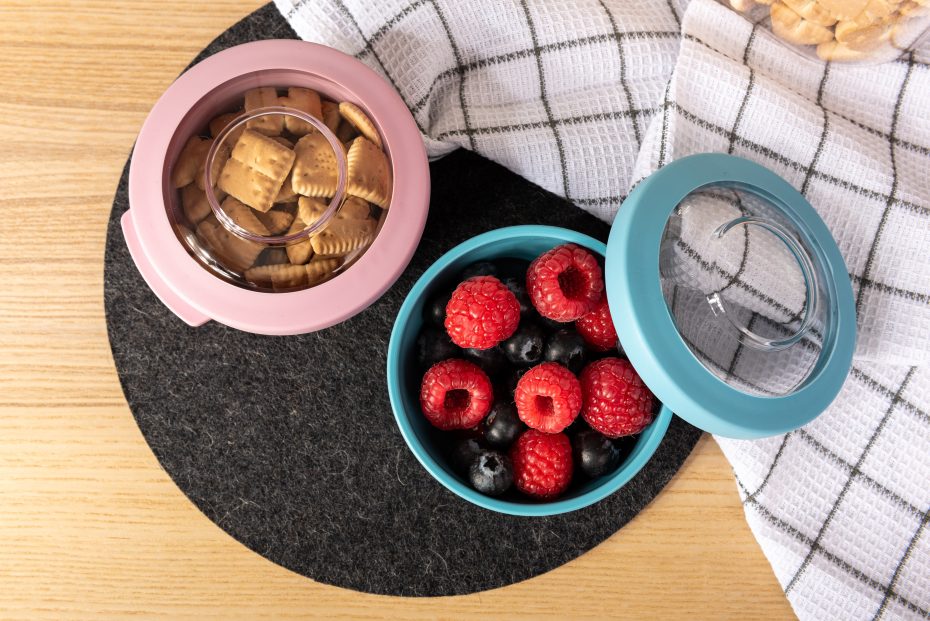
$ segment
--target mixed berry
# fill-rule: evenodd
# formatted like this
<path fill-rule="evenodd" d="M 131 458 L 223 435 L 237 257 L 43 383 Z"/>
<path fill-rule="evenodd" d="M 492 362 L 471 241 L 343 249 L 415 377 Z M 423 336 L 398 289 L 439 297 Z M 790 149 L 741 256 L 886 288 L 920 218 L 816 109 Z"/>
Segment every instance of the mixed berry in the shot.
<path fill-rule="evenodd" d="M 452 468 L 477 491 L 490 496 L 552 500 L 565 493 L 573 483 L 581 483 L 614 472 L 635 444 L 636 436 L 651 423 L 657 402 L 619 349 L 616 331 L 607 305 L 601 260 L 588 250 L 575 244 L 565 244 L 546 252 L 530 263 L 510 258 L 476 263 L 466 268 L 449 287 L 428 301 L 424 309 L 424 326 L 417 340 L 416 353 L 423 374 L 420 389 L 420 404 L 424 416 L 448 441 L 446 451 Z"/>

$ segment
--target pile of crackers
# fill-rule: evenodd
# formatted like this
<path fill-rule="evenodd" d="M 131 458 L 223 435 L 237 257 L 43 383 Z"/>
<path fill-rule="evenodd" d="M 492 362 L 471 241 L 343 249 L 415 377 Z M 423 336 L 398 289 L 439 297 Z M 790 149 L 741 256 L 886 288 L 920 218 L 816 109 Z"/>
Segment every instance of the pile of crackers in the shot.
<path fill-rule="evenodd" d="M 791 44 L 816 46 L 817 55 L 825 61 L 857 61 L 892 58 L 912 44 L 914 19 L 926 16 L 930 10 L 930 0 L 730 0 L 731 6 L 740 11 L 748 11 L 759 5 L 769 5 L 773 33 Z"/>
<path fill-rule="evenodd" d="M 245 113 L 275 105 L 298 110 L 319 120 L 337 136 L 347 163 L 346 199 L 325 226 L 298 241 L 282 247 L 249 240 L 231 231 L 216 218 L 206 197 L 207 154 L 216 139 L 243 111 L 232 111 L 216 117 L 209 124 L 209 137 L 191 136 L 171 169 L 171 182 L 180 192 L 180 204 L 188 226 L 195 230 L 199 242 L 222 267 L 256 286 L 276 290 L 299 288 L 317 284 L 331 277 L 350 257 L 357 256 L 373 239 L 385 209 L 389 207 L 392 188 L 391 169 L 378 130 L 363 110 L 353 103 L 328 101 L 311 89 L 290 87 L 284 95 L 271 86 L 246 91 L 243 104 Z M 227 134 L 210 164 L 214 195 L 229 219 L 244 230 L 261 237 L 285 236 L 302 232 L 323 217 L 338 186 L 337 158 L 331 143 L 313 125 L 293 115 L 271 114 L 250 119 Z"/>

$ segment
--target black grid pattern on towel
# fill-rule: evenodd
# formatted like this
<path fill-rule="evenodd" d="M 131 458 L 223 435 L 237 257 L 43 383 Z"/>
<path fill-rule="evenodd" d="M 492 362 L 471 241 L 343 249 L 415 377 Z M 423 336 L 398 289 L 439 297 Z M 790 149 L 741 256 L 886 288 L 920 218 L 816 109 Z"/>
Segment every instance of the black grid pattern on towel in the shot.
<path fill-rule="evenodd" d="M 465 136 L 471 149 L 476 149 L 475 138 L 484 135 L 515 133 L 536 129 L 551 128 L 558 153 L 562 183 L 567 197 L 580 206 L 619 204 L 626 196 L 577 197 L 569 195 L 565 150 L 559 133 L 561 127 L 609 120 L 630 119 L 634 128 L 646 123 L 657 111 L 663 115 L 660 164 L 664 164 L 670 114 L 677 114 L 678 118 L 698 125 L 704 129 L 728 138 L 731 151 L 738 147 L 794 170 L 804 172 L 803 192 L 814 178 L 884 203 L 883 223 L 894 208 L 930 216 L 930 206 L 899 197 L 894 187 L 887 193 L 867 188 L 853 180 L 840 178 L 818 169 L 817 165 L 832 123 L 849 122 L 871 134 L 889 140 L 889 149 L 899 148 L 930 156 L 930 146 L 916 144 L 896 136 L 896 119 L 889 133 L 846 117 L 826 107 L 822 100 L 824 87 L 829 77 L 829 63 L 825 68 L 817 100 L 824 117 L 823 130 L 813 162 L 803 163 L 739 134 L 741 116 L 754 87 L 754 72 L 750 69 L 744 99 L 733 125 L 727 128 L 705 119 L 666 97 L 659 107 L 633 107 L 632 97 L 625 98 L 625 106 L 613 111 L 574 115 L 561 118 L 553 116 L 546 93 L 542 57 L 587 45 L 615 42 L 623 59 L 623 42 L 639 39 L 673 39 L 681 35 L 674 30 L 617 31 L 615 21 L 611 17 L 612 31 L 541 45 L 537 42 L 521 50 L 484 57 L 466 57 L 443 15 L 441 0 L 415 0 L 405 5 L 367 37 L 345 3 L 337 0 L 337 4 L 356 27 L 363 45 L 355 54 L 359 59 L 371 55 L 417 117 L 427 103 L 432 92 L 447 80 L 457 79 L 463 115 L 463 126 L 445 130 L 431 137 L 441 141 L 460 136 Z M 412 104 L 382 61 L 378 51 L 378 43 L 406 18 L 425 6 L 432 6 L 443 25 L 455 58 L 455 65 L 437 74 L 427 93 Z M 491 65 L 512 62 L 524 58 L 534 58 L 540 74 L 546 119 L 541 121 L 477 126 L 472 123 L 463 85 L 468 74 Z M 862 274 L 851 273 L 859 301 L 866 290 L 923 303 L 930 301 L 930 292 L 894 286 L 872 277 L 872 267 L 884 227 L 880 226 L 874 237 L 870 258 Z M 742 62 L 747 63 L 759 24 L 755 24 L 744 51 Z M 908 76 L 915 70 L 930 70 L 927 65 L 917 62 L 911 54 L 908 61 Z M 684 39 L 723 54 L 709 43 L 686 33 Z M 533 32 L 532 19 L 528 7 L 523 3 L 529 32 Z M 298 3 L 287 15 L 292 16 L 305 3 Z M 906 81 L 900 90 L 899 102 L 906 91 Z M 426 134 L 425 128 L 418 117 L 418 126 Z M 895 107 L 894 120 L 898 115 L 900 105 Z"/>
<path fill-rule="evenodd" d="M 658 108 L 636 107 L 627 84 L 624 108 L 608 112 L 595 112 L 561 118 L 554 115 L 550 104 L 543 61 L 545 56 L 596 44 L 613 43 L 617 46 L 622 72 L 626 65 L 625 45 L 628 41 L 657 39 L 673 41 L 681 36 L 677 29 L 620 30 L 615 17 L 602 2 L 602 6 L 611 30 L 548 43 L 539 43 L 531 8 L 525 1 L 520 3 L 525 16 L 531 46 L 505 53 L 485 56 L 466 57 L 457 38 L 444 14 L 444 0 L 414 0 L 405 4 L 369 34 L 365 33 L 351 9 L 343 0 L 335 0 L 336 5 L 357 31 L 362 46 L 353 54 L 361 60 L 371 57 L 402 97 L 413 113 L 421 132 L 439 141 L 465 136 L 468 148 L 481 151 L 476 144 L 476 136 L 549 128 L 554 138 L 555 149 L 558 153 L 563 195 L 581 206 L 619 204 L 626 197 L 622 195 L 583 197 L 572 196 L 566 161 L 567 154 L 559 128 L 568 125 L 629 118 L 638 144 L 641 138 L 641 131 Z M 469 74 L 493 65 L 515 62 L 527 58 L 533 58 L 537 68 L 545 117 L 544 121 L 483 126 L 473 124 L 465 84 Z M 379 52 L 379 44 L 409 17 L 427 6 L 432 7 L 442 25 L 454 57 L 454 64 L 434 76 L 427 91 L 414 100 L 392 75 Z M 450 80 L 458 80 L 458 94 L 464 125 L 432 134 L 427 131 L 422 114 L 435 91 Z M 285 17 L 291 20 L 309 0 L 299 0 L 286 12 Z M 666 6 L 676 25 L 681 24 L 673 2 L 668 0 Z M 621 76 L 621 85 L 626 85 L 625 76 Z"/>
<path fill-rule="evenodd" d="M 930 612 L 894 590 L 893 586 L 890 580 L 886 583 L 871 577 L 863 571 L 835 554 L 829 550 L 822 547 L 818 549 L 818 554 L 828 561 L 834 566 L 854 578 L 862 584 L 882 594 L 884 599 L 896 601 L 912 612 L 930 618 Z M 788 536 L 806 545 L 811 546 L 815 543 L 813 539 L 779 516 L 771 509 L 750 495 L 746 487 L 737 476 L 737 483 L 746 500 L 746 505 L 751 508 L 757 515 Z M 879 618 L 885 609 L 883 605 L 876 611 L 875 618 Z M 911 541 L 912 546 L 921 531 L 919 530 Z"/>
<path fill-rule="evenodd" d="M 822 111 L 824 119 L 823 128 L 813 160 L 809 164 L 804 164 L 759 143 L 742 136 L 736 131 L 736 124 L 730 130 L 700 116 L 674 101 L 662 104 L 663 114 L 676 113 L 679 119 L 695 124 L 703 129 L 728 138 L 730 142 L 757 155 L 771 160 L 791 169 L 804 172 L 803 192 L 807 190 L 812 178 L 859 194 L 867 198 L 885 202 L 881 222 L 875 232 L 864 274 L 851 273 L 850 277 L 858 288 L 857 300 L 861 301 L 861 297 L 866 289 L 872 289 L 883 294 L 923 303 L 930 301 L 930 291 L 919 291 L 897 287 L 874 279 L 871 274 L 875 253 L 880 243 L 883 230 L 889 214 L 895 208 L 905 210 L 921 216 L 930 216 L 930 206 L 901 199 L 896 195 L 897 179 L 896 169 L 892 166 L 895 182 L 890 192 L 884 193 L 869 189 L 853 181 L 839 178 L 819 170 L 817 166 L 833 119 L 851 121 L 827 108 L 823 102 L 823 94 L 829 75 L 830 64 L 826 64 L 818 91 L 817 104 Z M 907 73 L 898 90 L 897 103 L 892 114 L 891 133 L 885 133 L 871 127 L 873 135 L 886 138 L 889 144 L 889 150 L 892 155 L 897 147 L 923 154 L 930 154 L 930 148 L 901 140 L 895 135 L 901 102 L 906 93 L 911 74 L 919 66 L 910 54 Z M 660 164 L 664 163 L 664 155 L 667 149 L 667 119 L 663 123 L 662 142 L 660 146 Z M 706 47 L 718 53 L 724 54 L 700 38 L 686 34 L 685 39 Z M 747 85 L 745 99 L 751 92 L 753 84 L 750 73 L 750 81 Z M 862 123 L 854 122 L 858 127 L 863 127 Z M 745 100 L 739 111 L 745 107 Z"/>
<path fill-rule="evenodd" d="M 930 510 L 914 505 L 863 472 L 860 467 L 890 418 L 908 411 L 930 427 L 930 414 L 906 398 L 907 383 L 916 371 L 911 369 L 897 387 L 886 386 L 857 365 L 851 372 L 851 381 L 857 381 L 888 401 L 887 412 L 855 463 L 849 463 L 802 429 L 785 435 L 758 487 L 750 492 L 738 480 L 747 507 L 790 537 L 805 544 L 809 550 L 785 589 L 791 592 L 815 557 L 825 559 L 842 571 L 882 594 L 882 603 L 874 615 L 878 618 L 885 614 L 888 602 L 896 601 L 911 611 L 929 617 L 930 612 L 896 591 L 897 580 L 917 541 L 926 533 Z M 884 295 L 924 303 L 930 302 L 930 292 L 898 287 L 875 279 L 873 267 L 880 250 L 885 222 L 895 209 L 926 217 L 930 216 L 930 206 L 898 195 L 896 149 L 930 156 L 930 146 L 915 143 L 897 135 L 898 117 L 911 78 L 916 71 L 930 71 L 930 65 L 911 56 L 898 62 L 906 65 L 906 73 L 898 89 L 889 132 L 847 117 L 824 104 L 823 97 L 830 78 L 830 64 L 825 65 L 815 101 L 823 114 L 822 130 L 812 160 L 804 163 L 740 133 L 741 117 L 753 92 L 755 76 L 750 68 L 743 98 L 733 123 L 727 128 L 686 108 L 671 97 L 669 84 L 658 107 L 634 107 L 633 97 L 626 97 L 614 111 L 577 115 L 558 118 L 547 104 L 545 121 L 472 126 L 463 94 L 464 126 L 447 129 L 431 138 L 442 140 L 466 136 L 474 149 L 475 136 L 523 132 L 532 129 L 550 128 L 557 141 L 561 127 L 602 120 L 631 119 L 638 142 L 640 131 L 656 113 L 662 116 L 658 166 L 668 163 L 668 133 L 674 115 L 676 123 L 690 123 L 727 139 L 731 153 L 737 148 L 804 175 L 801 191 L 806 193 L 814 180 L 883 203 L 882 217 L 873 237 L 863 273 L 851 273 L 860 305 L 866 289 Z M 920 520 L 892 576 L 874 577 L 823 546 L 822 538 L 842 504 L 850 482 L 859 479 Z M 803 441 L 848 473 L 847 483 L 832 505 L 830 512 L 816 533 L 805 534 L 784 520 L 758 498 L 772 478 L 789 443 Z M 427 91 L 409 106 L 418 117 L 436 89 L 449 80 L 458 79 L 460 87 L 468 74 L 489 66 L 534 57 L 546 99 L 542 57 L 608 41 L 615 42 L 623 59 L 625 41 L 640 39 L 673 39 L 681 35 L 676 29 L 620 32 L 611 16 L 612 32 L 576 37 L 553 43 L 540 44 L 534 39 L 525 49 L 484 57 L 455 55 L 455 65 L 435 75 Z M 831 129 L 846 122 L 873 136 L 887 140 L 894 182 L 887 192 L 866 187 L 857 180 L 838 177 L 818 167 Z M 404 19 L 426 3 L 438 7 L 443 0 L 417 0 L 407 4 L 367 38 L 362 34 L 364 45 L 356 54 L 360 58 L 371 54 L 378 62 L 377 43 Z M 578 205 L 619 204 L 625 196 L 570 197 Z M 750 387 L 748 379 L 739 376 L 739 349 L 735 351 L 726 374 Z M 726 56 L 707 41 L 685 34 L 685 43 L 698 44 Z M 754 28 L 746 43 L 742 62 L 747 65 L 756 32 Z M 566 194 L 568 187 L 564 150 L 560 149 L 561 173 Z M 747 287 L 738 274 L 728 274 L 733 286 Z M 666 3 L 677 26 L 681 21 L 671 0 Z M 530 10 L 522 3 L 530 30 L 534 32 Z M 446 29 L 452 48 L 459 50 L 452 31 Z M 705 261 L 705 267 L 712 270 L 718 267 Z"/>
<path fill-rule="evenodd" d="M 884 615 L 889 602 L 896 601 L 911 611 L 923 616 L 930 616 L 930 612 L 896 590 L 896 583 L 916 544 L 924 534 L 930 521 L 930 508 L 921 509 L 863 471 L 862 465 L 878 437 L 896 411 L 908 410 L 930 426 L 930 414 L 905 399 L 903 394 L 917 370 L 911 366 L 896 390 L 883 385 L 860 369 L 855 369 L 850 376 L 889 401 L 886 413 L 873 431 L 868 441 L 854 464 L 839 455 L 803 428 L 784 435 L 775 456 L 758 486 L 752 492 L 737 478 L 744 504 L 777 529 L 807 546 L 808 551 L 786 588 L 789 593 L 815 557 L 820 557 L 882 595 L 881 603 L 873 618 L 878 619 Z M 918 520 L 918 524 L 888 581 L 874 577 L 822 544 L 822 536 L 839 511 L 843 500 L 851 486 L 856 481 L 862 482 Z M 788 444 L 794 438 L 804 441 L 818 453 L 848 473 L 847 480 L 814 537 L 809 536 L 776 515 L 776 510 L 757 499 L 772 477 Z"/>
<path fill-rule="evenodd" d="M 556 125 L 549 96 L 541 49 L 539 43 L 536 27 L 526 0 L 520 0 L 521 7 L 525 17 L 533 45 L 532 52 L 535 60 L 542 102 L 546 115 L 546 125 L 551 129 L 559 157 L 562 181 L 562 195 L 570 199 L 570 192 L 565 151 L 561 134 L 559 129 Z"/>
<path fill-rule="evenodd" d="M 862 466 L 879 436 L 896 412 L 907 410 L 925 423 L 930 435 L 930 414 L 905 398 L 904 394 L 917 369 L 912 366 L 896 388 L 886 386 L 855 365 L 849 377 L 888 401 L 887 409 L 854 463 L 850 463 L 823 444 L 803 428 L 784 435 L 774 457 L 756 489 L 749 491 L 737 477 L 744 504 L 777 529 L 807 546 L 807 553 L 784 588 L 787 594 L 795 588 L 814 558 L 821 558 L 881 594 L 881 602 L 873 618 L 878 619 L 884 615 L 890 602 L 894 601 L 920 616 L 930 617 L 930 611 L 896 590 L 898 579 L 919 539 L 924 535 L 930 522 L 930 508 L 919 508 L 888 487 L 862 471 Z M 823 536 L 843 506 L 843 501 L 854 481 L 860 481 L 919 520 L 892 575 L 885 579 L 874 577 L 823 545 Z M 848 473 L 846 481 L 816 533 L 810 536 L 776 515 L 775 509 L 765 505 L 759 497 L 769 483 L 791 439 L 798 438 Z M 665 116 L 659 149 L 659 164 L 663 165 L 668 148 L 668 113 L 677 113 L 679 119 L 699 125 L 704 129 L 729 138 L 731 153 L 735 144 L 805 173 L 801 193 L 807 192 L 811 178 L 817 177 L 821 180 L 866 194 L 871 192 L 850 181 L 832 178 L 816 169 L 829 132 L 832 117 L 840 117 L 824 106 L 823 97 L 832 66 L 827 62 L 818 87 L 816 103 L 823 115 L 823 126 L 813 158 L 806 166 L 770 149 L 740 136 L 737 129 L 754 85 L 754 71 L 748 67 L 748 80 L 731 129 L 724 128 L 693 113 L 669 99 L 668 90 L 662 108 Z M 929 154 L 927 147 L 903 142 L 895 135 L 902 103 L 913 72 L 919 66 L 911 53 L 907 60 L 907 71 L 897 90 L 896 103 L 892 112 L 891 131 L 887 134 L 873 128 L 866 128 L 873 134 L 884 138 L 888 141 L 893 182 L 891 192 L 877 196 L 885 201 L 881 222 L 875 231 L 865 272 L 861 275 L 849 274 L 860 287 L 858 301 L 867 286 L 891 295 L 916 300 L 927 300 L 927 293 L 899 289 L 872 280 L 869 275 L 873 257 L 880 240 L 889 211 L 896 207 L 913 211 L 922 216 L 930 215 L 927 206 L 905 203 L 896 199 L 897 169 L 895 165 L 895 149 L 903 148 Z M 741 344 L 734 351 L 727 373 L 735 382 L 764 393 L 766 389 L 737 374 L 736 369 L 742 349 Z M 719 266 L 702 258 L 694 249 L 690 249 L 699 268 L 721 275 Z M 723 274 L 761 300 L 766 302 L 764 294 L 751 291 L 751 285 L 741 282 L 737 274 Z M 756 32 L 755 25 L 745 47 L 742 62 L 747 65 Z M 686 34 L 685 39 L 722 54 L 707 42 Z M 760 316 L 753 312 L 752 319 Z"/>

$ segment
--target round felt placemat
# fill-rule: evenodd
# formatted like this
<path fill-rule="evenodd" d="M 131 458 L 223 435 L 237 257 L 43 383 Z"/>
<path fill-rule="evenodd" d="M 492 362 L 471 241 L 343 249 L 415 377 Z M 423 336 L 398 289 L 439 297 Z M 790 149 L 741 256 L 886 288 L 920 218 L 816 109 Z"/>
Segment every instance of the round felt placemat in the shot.
<path fill-rule="evenodd" d="M 461 150 L 431 165 L 433 191 L 427 228 L 410 266 L 383 298 L 355 318 L 321 332 L 293 337 L 265 337 L 245 333 L 211 322 L 197 329 L 186 326 L 153 296 L 129 257 L 118 222 L 128 205 L 124 169 L 109 222 L 105 262 L 105 305 L 110 342 L 124 394 L 145 438 L 170 477 L 209 518 L 243 544 L 276 563 L 320 582 L 381 594 L 424 596 L 461 594 L 503 586 L 541 574 L 579 556 L 621 528 L 661 491 L 690 453 L 701 432 L 676 417 L 655 456 L 635 478 L 616 494 L 579 512 L 547 518 L 516 518 L 476 508 L 443 488 L 414 460 L 395 426 L 385 384 L 385 355 L 392 323 L 405 296 L 421 273 L 446 250 L 478 233 L 504 226 L 535 223 L 563 226 L 606 240 L 609 226 L 495 164 Z M 269 4 L 224 33 L 197 58 L 255 38 L 295 37 L 277 11 Z"/>

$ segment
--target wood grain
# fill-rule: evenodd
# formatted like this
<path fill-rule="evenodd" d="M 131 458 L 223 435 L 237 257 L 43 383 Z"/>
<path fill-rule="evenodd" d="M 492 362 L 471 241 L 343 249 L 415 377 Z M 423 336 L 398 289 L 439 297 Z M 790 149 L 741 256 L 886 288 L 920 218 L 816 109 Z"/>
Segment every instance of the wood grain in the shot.
<path fill-rule="evenodd" d="M 521 584 L 466 597 L 407 599 L 373 596 L 318 584 L 282 569 L 241 546 L 203 516 L 171 482 L 146 445 L 124 401 L 108 347 L 102 304 L 102 256 L 109 209 L 119 173 L 148 109 L 190 59 L 215 36 L 261 3 L 254 1 L 191 2 L 149 0 L 137 2 L 0 2 L 0 199 L 0 265 L 4 275 L 0 287 L 0 617 L 37 619 L 150 617 L 245 618 L 261 617 L 412 618 L 508 617 L 542 619 L 625 617 L 702 618 L 786 618 L 792 615 L 769 566 L 747 528 L 728 464 L 712 440 L 705 438 L 668 489 L 630 525 L 591 552 L 557 570 Z"/>

